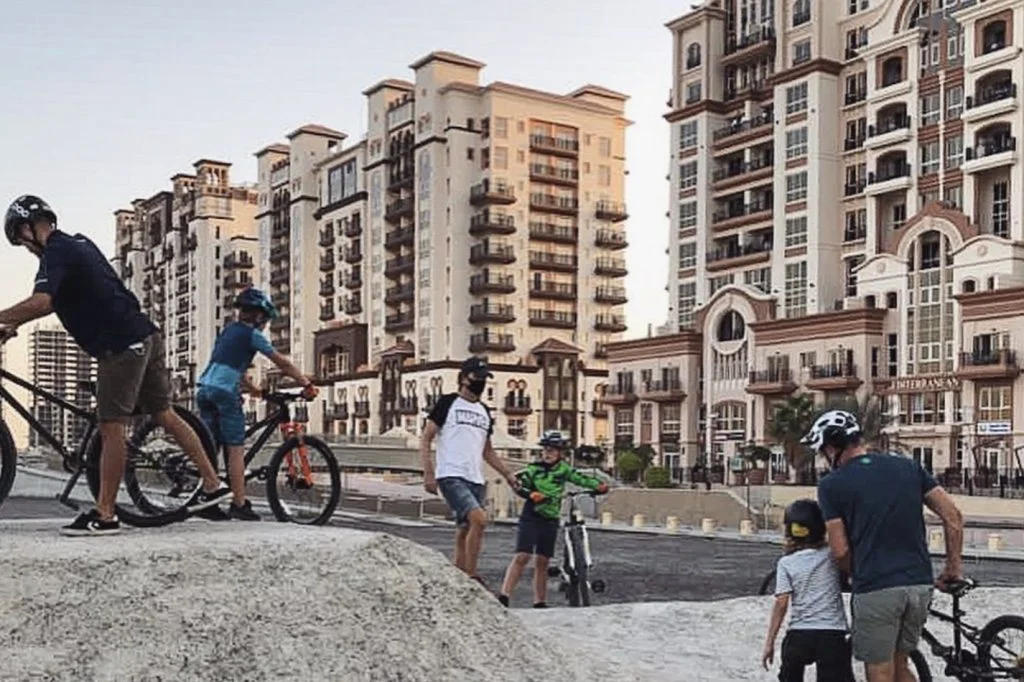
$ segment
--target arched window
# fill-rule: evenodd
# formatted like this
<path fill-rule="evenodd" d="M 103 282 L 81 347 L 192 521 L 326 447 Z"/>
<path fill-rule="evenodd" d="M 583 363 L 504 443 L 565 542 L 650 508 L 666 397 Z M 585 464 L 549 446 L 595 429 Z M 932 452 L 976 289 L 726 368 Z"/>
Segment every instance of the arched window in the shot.
<path fill-rule="evenodd" d="M 885 60 L 882 65 L 882 87 L 887 87 L 903 81 L 904 79 L 903 59 L 898 56 L 894 56 Z"/>
<path fill-rule="evenodd" d="M 1001 49 L 1007 46 L 1007 26 L 1004 20 L 999 19 L 991 22 L 984 26 L 982 36 L 982 49 L 984 55 Z"/>
<path fill-rule="evenodd" d="M 688 46 L 686 53 L 686 68 L 691 69 L 700 66 L 701 62 L 701 45 L 697 43 L 693 43 Z"/>
<path fill-rule="evenodd" d="M 977 283 L 972 279 L 965 279 L 962 283 L 962 293 L 972 293 L 976 291 Z"/>
<path fill-rule="evenodd" d="M 736 311 L 730 310 L 724 314 L 719 322 L 717 330 L 717 339 L 721 342 L 735 341 L 742 340 L 745 336 L 745 324 L 743 319 Z"/>

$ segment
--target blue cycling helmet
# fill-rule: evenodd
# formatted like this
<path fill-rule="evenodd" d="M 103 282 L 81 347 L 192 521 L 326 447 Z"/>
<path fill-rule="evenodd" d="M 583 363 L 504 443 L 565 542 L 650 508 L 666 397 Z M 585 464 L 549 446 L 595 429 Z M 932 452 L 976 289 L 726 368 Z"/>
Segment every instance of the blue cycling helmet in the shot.
<path fill-rule="evenodd" d="M 241 292 L 235 300 L 234 307 L 260 310 L 270 319 L 276 319 L 278 316 L 278 310 L 266 293 L 261 290 L 254 287 L 249 287 Z"/>

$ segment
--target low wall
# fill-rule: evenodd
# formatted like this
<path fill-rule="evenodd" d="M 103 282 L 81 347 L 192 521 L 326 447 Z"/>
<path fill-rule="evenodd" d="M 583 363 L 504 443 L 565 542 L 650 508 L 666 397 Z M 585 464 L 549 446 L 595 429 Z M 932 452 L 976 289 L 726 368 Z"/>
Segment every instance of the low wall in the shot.
<path fill-rule="evenodd" d="M 678 517 L 680 525 L 700 526 L 703 518 L 714 518 L 720 527 L 738 528 L 742 520 L 756 519 L 757 514 L 749 513 L 744 503 L 725 490 L 690 490 L 668 489 L 616 488 L 611 491 L 601 504 L 601 512 L 610 512 L 614 520 L 630 522 L 636 514 L 644 515 L 648 524 L 664 525 L 668 516 Z"/>

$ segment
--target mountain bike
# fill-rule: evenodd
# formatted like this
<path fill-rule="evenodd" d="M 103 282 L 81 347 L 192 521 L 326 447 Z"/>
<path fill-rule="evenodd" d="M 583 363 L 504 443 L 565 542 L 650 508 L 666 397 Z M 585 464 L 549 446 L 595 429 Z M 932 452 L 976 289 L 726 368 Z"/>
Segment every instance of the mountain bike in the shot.
<path fill-rule="evenodd" d="M 78 511 L 80 504 L 70 498 L 80 477 L 84 474 L 93 497 L 98 499 L 100 478 L 100 456 L 102 445 L 96 415 L 92 410 L 69 402 L 14 375 L 8 371 L 0 369 L 0 380 L 7 381 L 46 401 L 51 406 L 65 411 L 84 421 L 84 431 L 76 447 L 71 451 L 0 383 L 0 403 L 6 403 L 20 415 L 45 443 L 54 449 L 61 457 L 63 469 L 71 475 L 57 499 L 65 506 Z M 162 526 L 184 520 L 188 515 L 187 510 L 164 510 L 133 508 L 118 503 L 116 510 L 119 519 L 131 526 L 142 527 Z M 16 474 L 17 452 L 9 426 L 0 418 L 0 505 L 6 498 L 12 489 Z M 185 409 L 175 405 L 174 410 L 184 421 L 195 429 L 205 452 L 209 456 L 214 450 L 213 440 L 199 419 Z M 95 398 L 96 386 L 93 381 L 79 381 L 76 385 L 80 392 Z M 129 459 L 144 461 L 146 454 L 135 449 L 129 439 L 127 446 Z M 178 448 L 179 456 L 188 459 Z"/>
<path fill-rule="evenodd" d="M 1024 680 L 1024 616 L 1006 615 L 996 617 L 980 629 L 962 621 L 966 613 L 960 609 L 960 599 L 978 586 L 977 581 L 966 579 L 946 586 L 943 591 L 951 595 L 953 608 L 950 613 L 943 612 L 934 607 L 929 608 L 929 617 L 953 626 L 953 646 L 945 646 L 926 626 L 922 632 L 921 638 L 929 647 L 932 654 L 945 662 L 944 675 L 966 682 L 980 682 L 984 680 Z M 928 664 L 920 649 L 909 654 L 919 682 L 932 682 L 933 678 Z M 774 594 L 775 569 L 766 575 L 758 591 L 759 595 Z M 1017 631 L 1019 640 L 1015 647 L 1005 645 L 1005 631 Z M 963 644 L 964 638 L 974 646 L 974 652 L 964 649 Z"/>
<path fill-rule="evenodd" d="M 246 442 L 255 437 L 244 456 L 246 484 L 254 480 L 264 483 L 267 502 L 277 521 L 314 525 L 325 525 L 334 513 L 340 500 L 341 488 L 340 468 L 330 447 L 321 439 L 306 434 L 304 425 L 292 416 L 291 404 L 303 398 L 301 393 L 279 392 L 264 395 L 264 401 L 273 408 L 265 418 L 249 426 L 245 435 Z M 149 455 L 144 462 L 159 463 L 154 467 L 141 467 L 138 461 L 131 461 L 125 474 L 129 492 L 138 507 L 158 514 L 170 511 L 182 505 L 199 480 L 198 470 L 188 458 L 177 452 L 165 450 L 166 442 L 158 437 L 149 441 L 158 427 L 154 420 L 149 420 L 133 433 L 132 444 Z M 253 462 L 276 431 L 281 433 L 283 440 L 264 465 L 252 466 Z M 298 502 L 285 501 L 290 494 L 297 496 Z M 319 456 L 321 462 L 311 463 L 310 456 Z M 215 451 L 212 459 L 216 469 L 218 455 Z M 201 428 L 210 433 L 204 423 Z"/>
<path fill-rule="evenodd" d="M 591 606 L 591 593 L 602 594 L 607 587 L 603 580 L 590 580 L 590 573 L 593 563 L 588 533 L 583 515 L 578 506 L 576 497 L 584 495 L 595 497 L 599 494 L 592 491 L 578 491 L 565 494 L 569 501 L 567 517 L 563 521 L 563 557 L 560 565 L 549 567 L 548 572 L 549 577 L 560 579 L 558 590 L 565 593 L 570 607 Z"/>

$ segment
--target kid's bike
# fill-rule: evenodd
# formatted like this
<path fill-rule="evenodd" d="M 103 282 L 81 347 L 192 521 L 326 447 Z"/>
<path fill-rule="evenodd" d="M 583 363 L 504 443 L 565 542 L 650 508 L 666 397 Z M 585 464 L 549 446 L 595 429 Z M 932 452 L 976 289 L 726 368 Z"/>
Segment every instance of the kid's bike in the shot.
<path fill-rule="evenodd" d="M 565 494 L 569 501 L 567 517 L 563 521 L 563 557 L 560 565 L 549 567 L 548 571 L 549 577 L 560 579 L 558 591 L 565 592 L 570 607 L 591 606 L 591 593 L 602 594 L 607 587 L 603 580 L 590 580 L 590 574 L 593 564 L 589 537 L 584 518 L 577 504 L 577 497 L 584 495 L 595 497 L 599 494 L 592 491 L 579 491 Z"/>

